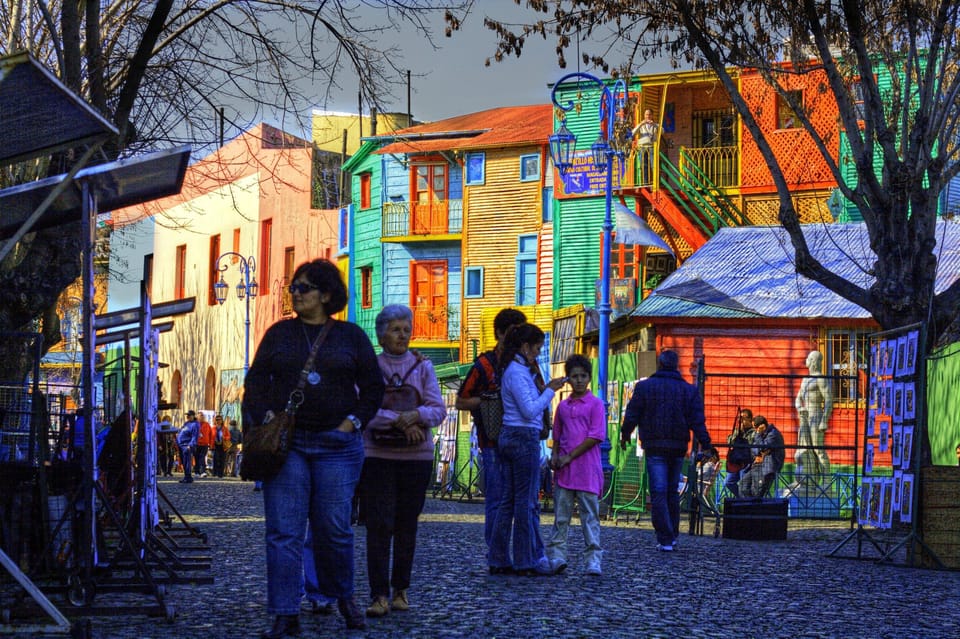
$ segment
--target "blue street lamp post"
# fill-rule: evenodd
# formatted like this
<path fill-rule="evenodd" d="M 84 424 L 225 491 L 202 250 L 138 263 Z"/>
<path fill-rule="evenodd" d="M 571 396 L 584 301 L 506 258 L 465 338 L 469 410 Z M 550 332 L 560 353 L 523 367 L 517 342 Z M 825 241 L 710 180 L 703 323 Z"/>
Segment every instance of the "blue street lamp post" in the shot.
<path fill-rule="evenodd" d="M 598 118 L 606 125 L 590 148 L 595 169 L 605 174 L 605 212 L 603 226 L 603 239 L 599 312 L 598 393 L 607 411 L 608 407 L 607 387 L 611 306 L 610 301 L 611 269 L 613 165 L 616 157 L 622 176 L 625 156 L 624 148 L 631 138 L 630 128 L 625 128 L 623 134 L 618 134 L 618 117 L 622 113 L 627 101 L 627 87 L 623 80 L 617 80 L 610 86 L 590 74 L 575 72 L 562 77 L 554 86 L 551 95 L 552 103 L 565 114 L 576 108 L 572 99 L 563 104 L 558 102 L 557 91 L 569 80 L 576 78 L 578 83 L 583 80 L 593 83 L 602 91 Z M 573 167 L 572 154 L 576 146 L 576 136 L 568 130 L 561 117 L 561 128 L 549 138 L 551 159 L 562 176 Z"/>
<path fill-rule="evenodd" d="M 250 300 L 256 298 L 258 293 L 258 284 L 253 274 L 256 269 L 255 259 L 251 256 L 246 258 L 240 254 L 232 251 L 224 253 L 218 257 L 215 267 L 215 272 L 219 271 L 221 274 L 219 280 L 213 285 L 215 298 L 221 306 L 226 300 L 229 286 L 225 281 L 223 275 L 229 268 L 228 264 L 221 265 L 222 259 L 232 256 L 238 258 L 240 263 L 239 267 L 243 280 L 234 287 L 238 298 L 245 301 L 244 373 L 245 377 L 249 367 L 250 333 Z"/>

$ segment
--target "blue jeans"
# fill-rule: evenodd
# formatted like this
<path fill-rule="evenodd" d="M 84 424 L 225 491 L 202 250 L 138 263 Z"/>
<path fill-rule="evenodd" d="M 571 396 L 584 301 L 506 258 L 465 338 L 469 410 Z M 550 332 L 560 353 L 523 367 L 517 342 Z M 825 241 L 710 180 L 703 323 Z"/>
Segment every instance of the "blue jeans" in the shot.
<path fill-rule="evenodd" d="M 361 471 L 364 453 L 360 434 L 333 430 L 318 432 L 295 431 L 287 459 L 276 477 L 263 482 L 264 509 L 266 525 L 267 586 L 267 612 L 273 615 L 299 615 L 303 572 L 302 559 L 306 527 L 309 519 L 313 540 L 313 553 L 319 593 L 330 598 L 352 598 L 354 578 L 354 536 L 351 524 L 352 499 Z"/>
<path fill-rule="evenodd" d="M 517 570 L 534 569 L 547 563 L 540 531 L 538 496 L 540 484 L 540 448 L 539 431 L 531 428 L 508 427 L 503 429 L 498 440 L 502 485 L 502 493 L 496 517 L 490 549 L 489 563 L 490 567 L 512 567 Z M 511 563 L 510 552 L 511 528 L 513 557 Z"/>
<path fill-rule="evenodd" d="M 740 496 L 739 484 L 742 474 L 749 467 L 736 471 L 728 472 L 724 484 L 728 492 L 735 498 L 739 498 Z"/>
<path fill-rule="evenodd" d="M 184 473 L 184 479 L 192 481 L 192 476 L 193 452 L 192 447 L 180 447 L 181 461 Z"/>
<path fill-rule="evenodd" d="M 484 528 L 484 536 L 488 551 L 487 558 L 489 562 L 489 550 L 492 542 L 493 530 L 502 493 L 502 483 L 499 456 L 496 447 L 489 447 L 481 450 L 481 459 L 484 483 L 483 487 L 485 515 Z"/>
<path fill-rule="evenodd" d="M 679 535 L 680 518 L 679 495 L 679 484 L 684 456 L 674 456 L 668 457 L 647 455 L 646 460 L 646 467 L 649 483 L 652 522 L 655 530 L 658 543 L 664 545 L 672 545 L 674 541 Z"/>
<path fill-rule="evenodd" d="M 316 603 L 320 605 L 327 605 L 336 602 L 335 598 L 325 596 L 320 593 L 313 553 L 312 533 L 308 525 L 305 539 L 303 555 L 303 577 L 302 596 L 312 603 Z"/>

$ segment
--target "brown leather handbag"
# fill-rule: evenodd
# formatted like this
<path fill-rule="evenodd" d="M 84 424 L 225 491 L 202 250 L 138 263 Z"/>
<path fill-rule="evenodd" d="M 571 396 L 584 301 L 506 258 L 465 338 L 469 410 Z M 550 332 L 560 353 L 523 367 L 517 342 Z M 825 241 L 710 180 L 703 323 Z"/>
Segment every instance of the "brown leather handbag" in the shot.
<path fill-rule="evenodd" d="M 308 376 L 314 369 L 316 355 L 334 322 L 333 318 L 328 318 L 323 328 L 313 344 L 311 351 L 302 371 L 296 389 L 291 392 L 285 409 L 273 415 L 269 420 L 258 426 L 252 428 L 244 434 L 240 473 L 241 479 L 260 481 L 271 479 L 279 472 L 285 462 L 289 449 L 289 444 L 295 425 L 295 413 L 303 401 L 303 392 Z"/>

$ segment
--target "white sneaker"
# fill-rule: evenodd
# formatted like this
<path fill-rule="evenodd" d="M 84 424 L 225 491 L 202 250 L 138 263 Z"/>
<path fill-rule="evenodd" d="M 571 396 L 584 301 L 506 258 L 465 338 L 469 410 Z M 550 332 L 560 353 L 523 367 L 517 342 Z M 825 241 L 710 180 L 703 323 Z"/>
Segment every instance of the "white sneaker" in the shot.
<path fill-rule="evenodd" d="M 567 568 L 567 564 L 565 560 L 561 558 L 554 558 L 550 560 L 550 567 L 551 571 L 555 574 L 560 574 L 564 572 Z"/>
<path fill-rule="evenodd" d="M 587 567 L 585 571 L 586 575 L 594 576 L 598 576 L 602 575 L 601 567 L 599 562 L 590 562 Z"/>
<path fill-rule="evenodd" d="M 672 545 L 657 544 L 656 549 L 661 552 L 673 552 L 674 550 L 674 546 Z"/>

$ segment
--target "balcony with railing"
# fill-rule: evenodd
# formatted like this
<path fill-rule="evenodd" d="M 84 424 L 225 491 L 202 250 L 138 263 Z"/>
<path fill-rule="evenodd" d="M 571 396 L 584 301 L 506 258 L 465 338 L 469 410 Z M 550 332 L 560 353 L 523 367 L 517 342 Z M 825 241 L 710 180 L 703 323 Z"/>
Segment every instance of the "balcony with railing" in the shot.
<path fill-rule="evenodd" d="M 422 203 L 403 201 L 388 202 L 384 204 L 382 216 L 382 238 L 410 238 L 414 237 L 436 239 L 436 236 L 449 236 L 458 235 L 462 232 L 463 210 L 463 202 L 459 199 L 448 199 Z"/>
<path fill-rule="evenodd" d="M 685 175 L 695 174 L 700 182 L 704 179 L 714 187 L 725 188 L 738 187 L 740 154 L 736 146 L 710 146 L 708 147 L 681 147 L 679 154 L 679 170 Z M 615 189 L 619 178 L 619 188 L 627 190 L 660 184 L 660 165 L 655 160 L 660 157 L 661 145 L 657 144 L 653 147 L 645 149 L 638 149 L 632 156 L 625 159 L 624 174 L 620 177 L 619 169 L 615 165 L 614 182 Z"/>
<path fill-rule="evenodd" d="M 458 307 L 442 305 L 433 307 L 424 306 L 412 307 L 414 318 L 412 340 L 420 342 L 457 342 L 460 338 L 460 332 L 459 311 Z M 356 323 L 366 328 L 374 329 L 375 319 L 381 308 L 357 308 L 356 313 Z"/>

